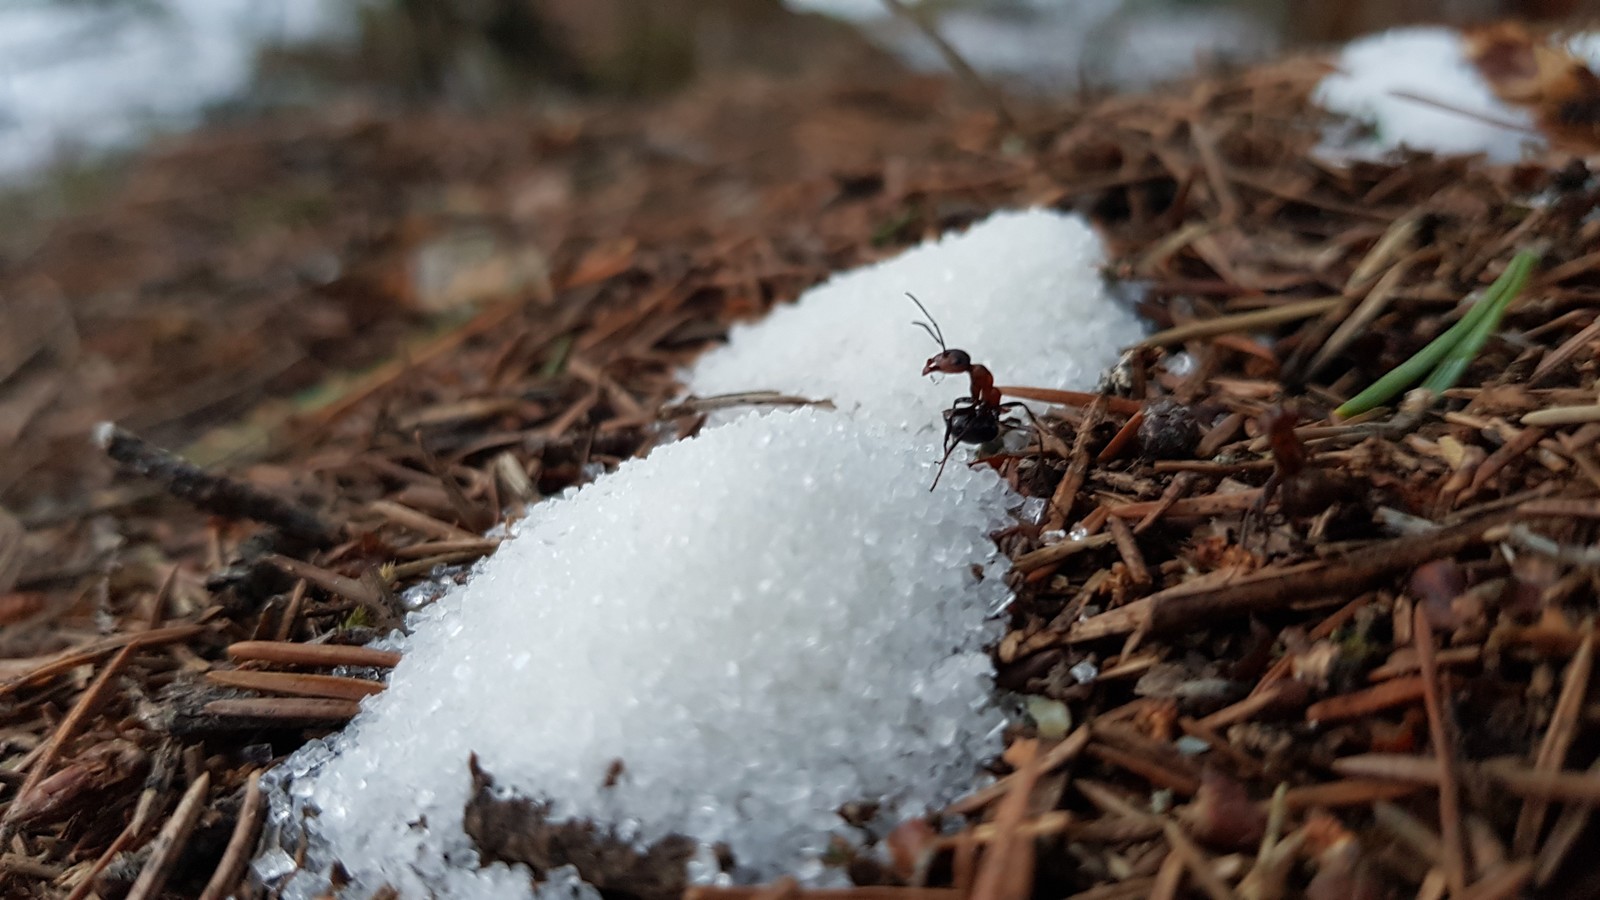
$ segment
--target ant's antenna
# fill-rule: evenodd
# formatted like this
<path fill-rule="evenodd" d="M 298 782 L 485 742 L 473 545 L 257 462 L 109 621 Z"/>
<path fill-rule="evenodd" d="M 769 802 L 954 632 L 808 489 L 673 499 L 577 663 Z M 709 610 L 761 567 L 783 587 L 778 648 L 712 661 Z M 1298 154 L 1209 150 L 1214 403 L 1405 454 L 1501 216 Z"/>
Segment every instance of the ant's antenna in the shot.
<path fill-rule="evenodd" d="M 912 324 L 922 328 L 937 342 L 943 351 L 948 349 L 942 336 L 942 332 L 933 316 L 928 311 L 921 301 L 909 292 L 905 294 L 916 305 L 928 321 L 914 320 Z"/>

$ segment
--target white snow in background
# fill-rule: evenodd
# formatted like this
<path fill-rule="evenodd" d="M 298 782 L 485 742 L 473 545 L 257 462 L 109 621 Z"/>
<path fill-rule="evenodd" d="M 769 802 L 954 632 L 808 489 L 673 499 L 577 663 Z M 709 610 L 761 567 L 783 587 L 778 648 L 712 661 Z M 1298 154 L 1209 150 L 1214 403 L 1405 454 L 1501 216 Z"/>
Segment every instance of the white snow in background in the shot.
<path fill-rule="evenodd" d="M 59 150 L 80 148 L 105 149 L 135 141 L 153 131 L 186 127 L 205 105 L 223 100 L 243 88 L 251 75 L 256 49 L 265 42 L 307 39 L 335 31 L 351 18 L 353 4 L 314 0 L 161 0 L 151 3 L 67 4 L 27 0 L 0 4 L 0 177 L 14 177 L 49 161 Z"/>
<path fill-rule="evenodd" d="M 294 849 L 296 822 L 310 828 L 311 864 L 300 873 L 281 846 L 263 853 L 254 870 L 293 900 L 323 892 L 334 859 L 359 878 L 351 897 L 390 882 L 406 896 L 504 897 L 526 895 L 526 874 L 500 866 L 481 869 L 461 824 L 473 752 L 503 788 L 554 801 L 556 813 L 611 822 L 642 843 L 674 831 L 732 846 L 743 882 L 796 873 L 812 884 L 840 880 L 817 860 L 832 834 L 848 834 L 835 812 L 847 801 L 885 801 L 887 823 L 971 786 L 979 760 L 1000 750 L 986 642 L 999 637 L 995 614 L 1010 598 L 991 533 L 1009 524 L 1017 499 L 988 468 L 968 469 L 966 450 L 952 460 L 937 491 L 928 490 L 940 453 L 943 409 L 968 390 L 963 378 L 934 383 L 918 374 L 937 346 L 910 322 L 919 315 L 901 291 L 916 291 L 939 319 L 949 341 L 995 367 L 1003 381 L 1085 390 L 1143 329 L 1102 287 L 1100 243 L 1080 218 L 1035 210 L 1005 213 L 874 266 L 839 276 L 732 336 L 731 345 L 703 358 L 689 379 L 697 393 L 777 389 L 836 400 L 840 408 L 747 414 L 632 462 L 563 498 L 540 503 L 468 581 L 411 618 L 402 664 L 342 735 L 306 746 L 268 776 L 281 845 Z M 626 774 L 615 788 L 602 787 L 612 760 L 622 760 Z M 571 895 L 565 879 L 542 893 Z"/>
<path fill-rule="evenodd" d="M 1196 6 L 1173 2 L 1147 3 L 1124 0 L 969 0 L 955 4 L 928 4 L 926 15 L 935 23 L 942 37 L 976 70 L 1013 84 L 1048 91 L 1070 90 L 1086 84 L 1135 88 L 1188 75 L 1206 60 L 1250 61 L 1270 55 L 1280 40 L 1262 19 L 1218 4 Z M 918 70 L 946 71 L 945 59 L 918 29 L 892 15 L 881 0 L 784 0 L 792 10 L 828 15 L 854 23 L 862 32 Z"/>
<path fill-rule="evenodd" d="M 746 879 L 793 871 L 814 874 L 829 832 L 845 830 L 834 811 L 847 801 L 883 798 L 914 812 L 971 784 L 977 761 L 1000 748 L 986 642 L 999 636 L 986 614 L 1008 595 L 1001 578 L 1007 567 L 988 535 L 1006 523 L 1007 490 L 992 472 L 953 467 L 932 493 L 930 447 L 832 412 L 808 409 L 739 420 L 628 463 L 569 497 L 542 503 L 468 583 L 422 613 L 386 691 L 372 700 L 337 742 L 338 755 L 290 788 L 297 803 L 319 809 L 314 830 L 365 890 L 387 880 L 408 897 L 439 889 L 451 896 L 514 897 L 517 877 L 501 868 L 480 877 L 461 825 L 471 752 L 503 787 L 556 800 L 555 813 L 616 822 L 647 842 L 676 831 L 731 845 Z M 602 786 L 614 758 L 626 767 L 616 788 Z M 279 771 L 302 768 L 321 753 L 313 746 Z"/>
<path fill-rule="evenodd" d="M 1356 40 L 1345 47 L 1335 64 L 1340 71 L 1325 78 L 1315 92 L 1314 101 L 1324 108 L 1374 125 L 1375 135 L 1358 143 L 1323 148 L 1331 156 L 1378 159 L 1401 147 L 1445 154 L 1484 154 L 1494 162 L 1513 162 L 1521 157 L 1525 143 L 1540 143 L 1529 111 L 1502 103 L 1467 57 L 1460 32 L 1435 26 L 1397 29 Z M 1427 98 L 1451 106 L 1452 110 L 1394 95 L 1398 92 Z M 1456 110 L 1462 110 L 1517 127 L 1502 127 Z"/>
<path fill-rule="evenodd" d="M 997 213 L 965 232 L 953 232 L 876 265 L 844 273 L 806 292 L 795 304 L 777 307 L 761 323 L 734 327 L 727 346 L 703 355 L 687 377 L 689 389 L 699 396 L 767 389 L 832 400 L 842 409 L 901 428 L 943 431 L 941 412 L 968 389 L 964 376 L 947 376 L 938 381 L 920 375 L 923 362 L 940 348 L 924 331 L 910 324 L 922 315 L 905 294 L 914 294 L 937 320 L 950 347 L 962 348 L 993 371 L 997 384 L 1072 389 L 1091 388 L 1101 371 L 1115 363 L 1121 348 L 1140 340 L 1142 329 L 1133 313 L 1108 296 L 1099 270 L 1104 261 L 1102 243 L 1081 217 L 1035 209 Z"/>

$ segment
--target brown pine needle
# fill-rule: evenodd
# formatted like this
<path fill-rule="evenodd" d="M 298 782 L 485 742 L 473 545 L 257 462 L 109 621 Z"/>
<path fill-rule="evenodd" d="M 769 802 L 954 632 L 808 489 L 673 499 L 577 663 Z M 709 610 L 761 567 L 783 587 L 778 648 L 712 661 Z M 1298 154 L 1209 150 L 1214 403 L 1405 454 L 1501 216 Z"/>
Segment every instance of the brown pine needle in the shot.
<path fill-rule="evenodd" d="M 1164 826 L 1164 832 L 1172 853 L 1182 860 L 1195 884 L 1199 887 L 1213 900 L 1238 900 L 1237 895 L 1214 871 L 1212 861 L 1182 830 L 1176 822 L 1168 821 Z"/>
<path fill-rule="evenodd" d="M 188 840 L 194 826 L 203 810 L 210 783 L 210 774 L 203 771 L 188 788 L 173 813 L 152 843 L 149 857 L 127 896 L 127 900 L 152 900 L 160 895 Z"/>
<path fill-rule="evenodd" d="M 349 677 L 247 670 L 213 670 L 204 677 L 212 683 L 266 693 L 358 701 L 381 691 L 385 688 L 382 683 Z"/>
<path fill-rule="evenodd" d="M 93 683 L 81 694 L 71 710 L 57 725 L 45 747 L 33 763 L 0 824 L 9 824 L 19 811 L 27 808 L 32 794 L 38 787 L 64 749 L 67 743 L 98 709 L 110 692 L 110 685 L 138 649 L 135 645 L 124 647 L 107 665 Z"/>
<path fill-rule="evenodd" d="M 392 668 L 400 663 L 400 653 L 353 646 L 328 644 L 312 644 L 270 641 L 243 641 L 229 645 L 227 651 L 229 658 L 235 662 L 255 661 L 287 665 L 300 665 L 329 668 L 341 666 Z"/>
<path fill-rule="evenodd" d="M 199 900 L 222 900 L 237 886 L 246 866 L 255 853 L 256 840 L 259 835 L 264 807 L 264 795 L 260 787 L 260 770 L 250 773 L 246 784 L 245 795 L 231 836 L 221 860 L 200 896 Z"/>
<path fill-rule="evenodd" d="M 1534 771 L 1551 772 L 1560 769 L 1577 735 L 1593 665 L 1595 636 L 1592 623 L 1586 623 L 1584 629 L 1586 633 L 1576 653 L 1568 663 L 1561 692 L 1534 761 Z M 1524 803 L 1516 824 L 1511 850 L 1515 856 L 1524 857 L 1533 855 L 1548 812 L 1548 801 L 1541 798 L 1527 798 Z"/>
<path fill-rule="evenodd" d="M 1455 742 L 1451 724 L 1446 718 L 1438 680 L 1439 672 L 1434 660 L 1434 636 L 1424 606 L 1418 603 L 1413 612 L 1413 636 L 1418 654 L 1431 739 L 1440 775 L 1439 792 L 1439 806 L 1441 825 L 1441 862 L 1453 894 L 1458 896 L 1465 891 L 1467 882 L 1466 860 L 1462 834 L 1458 784 L 1455 765 Z"/>
<path fill-rule="evenodd" d="M 232 699 L 215 700 L 205 704 L 203 711 L 208 715 L 224 719 L 234 718 L 253 721 L 274 722 L 308 722 L 337 724 L 345 722 L 359 713 L 360 705 L 356 701 L 295 697 L 288 698 Z"/>

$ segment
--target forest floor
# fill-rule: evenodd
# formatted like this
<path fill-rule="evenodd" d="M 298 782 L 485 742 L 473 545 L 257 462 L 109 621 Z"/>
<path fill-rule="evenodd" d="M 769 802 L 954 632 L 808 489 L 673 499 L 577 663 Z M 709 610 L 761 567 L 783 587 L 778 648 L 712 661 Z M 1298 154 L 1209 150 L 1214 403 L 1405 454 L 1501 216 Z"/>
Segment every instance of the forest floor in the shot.
<path fill-rule="evenodd" d="M 1553 159 L 1510 166 L 1413 154 L 1389 163 L 1327 164 L 1314 155 L 1325 121 L 1307 99 L 1324 66 L 1303 58 L 1147 93 L 995 108 L 956 85 L 866 60 L 807 78 L 730 77 L 649 105 L 597 101 L 539 113 L 346 114 L 208 130 L 141 154 L 102 201 L 54 226 L 0 271 L 0 630 L 0 892 L 19 897 L 224 894 L 239 882 L 260 813 L 259 770 L 347 719 L 377 682 L 306 676 L 344 663 L 393 664 L 358 647 L 400 618 L 393 595 L 443 564 L 469 562 L 493 550 L 487 526 L 652 446 L 679 368 L 728 330 L 839 270 L 879 259 L 999 208 L 1045 204 L 1092 218 L 1155 334 L 1125 358 L 1117 395 L 1056 407 L 1039 452 L 992 461 L 1021 492 L 1052 499 L 1045 522 L 1000 536 L 1017 575 L 1010 634 L 995 650 L 1000 686 L 1066 704 L 1077 728 L 1015 731 L 995 782 L 944 812 L 961 830 L 903 826 L 884 865 L 865 854 L 850 864 L 862 897 L 1169 897 L 1594 896 L 1596 871 L 1570 851 L 1597 838 L 1588 812 L 1600 799 L 1600 699 L 1591 690 L 1600 566 L 1600 416 L 1595 415 L 1600 292 L 1596 182 L 1582 164 Z M 1527 247 L 1540 259 L 1520 300 L 1451 390 L 1338 422 L 1330 411 L 1439 335 Z M 1186 352 L 1185 375 L 1156 363 Z"/>

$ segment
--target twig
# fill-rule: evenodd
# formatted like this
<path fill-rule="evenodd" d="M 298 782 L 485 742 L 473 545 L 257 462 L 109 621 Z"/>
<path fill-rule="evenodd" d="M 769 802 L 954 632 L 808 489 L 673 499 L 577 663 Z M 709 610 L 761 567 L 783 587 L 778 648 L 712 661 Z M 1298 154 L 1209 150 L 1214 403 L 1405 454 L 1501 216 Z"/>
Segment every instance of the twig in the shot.
<path fill-rule="evenodd" d="M 1413 638 L 1417 650 L 1431 740 L 1440 774 L 1439 791 L 1439 806 L 1441 826 L 1441 862 L 1453 894 L 1458 896 L 1465 891 L 1467 882 L 1466 859 L 1461 830 L 1458 784 L 1455 768 L 1455 740 L 1442 703 L 1438 668 L 1434 659 L 1434 637 L 1425 607 L 1418 603 L 1413 612 Z"/>
<path fill-rule="evenodd" d="M 114 858 L 125 850 L 137 837 L 136 823 L 132 819 L 106 848 L 87 871 L 83 873 L 82 878 L 64 900 L 82 900 L 94 890 L 96 878 Z"/>
<path fill-rule="evenodd" d="M 1237 900 L 1237 896 L 1215 872 L 1212 860 L 1185 834 L 1177 823 L 1169 821 L 1164 825 L 1164 832 L 1172 852 L 1181 858 L 1196 884 L 1213 900 Z"/>
<path fill-rule="evenodd" d="M 340 530 L 304 505 L 268 492 L 244 481 L 210 473 L 177 455 L 147 442 L 107 421 L 96 428 L 94 441 L 107 455 L 129 471 L 158 482 L 171 494 L 206 512 L 228 518 L 245 518 L 271 526 L 292 538 L 318 547 L 329 546 L 340 538 Z"/>
<path fill-rule="evenodd" d="M 1089 407 L 1102 399 L 1106 404 L 1106 409 L 1111 412 L 1129 415 L 1139 412 L 1143 407 L 1142 403 L 1132 399 L 1100 393 L 1072 391 L 1020 386 L 1003 386 L 995 388 L 1004 396 L 1074 407 Z"/>
<path fill-rule="evenodd" d="M 1090 463 L 1089 447 L 1093 430 L 1103 418 L 1110 399 L 1103 394 L 1089 406 L 1078 427 L 1066 472 L 1051 496 L 1049 516 L 1046 523 L 1050 530 L 1059 529 L 1070 516 L 1087 474 Z"/>
<path fill-rule="evenodd" d="M 1018 834 L 1019 829 L 1027 815 L 1034 787 L 1044 770 L 1042 755 L 1028 759 L 1009 781 L 1007 792 L 998 805 L 993 822 L 996 835 L 981 859 L 969 896 L 970 900 L 1023 900 L 1031 894 L 1035 866 L 1033 838 Z"/>
<path fill-rule="evenodd" d="M 275 554 L 265 554 L 261 560 L 276 566 L 295 578 L 309 582 L 329 592 L 363 606 L 380 608 L 381 597 L 378 591 L 361 580 L 347 577 L 299 560 Z"/>
<path fill-rule="evenodd" d="M 881 0 L 892 13 L 908 22 L 925 36 L 935 47 L 948 66 L 965 82 L 988 101 L 1006 130 L 1015 131 L 1018 126 L 1018 120 L 1011 112 L 1002 94 L 984 79 L 939 32 L 935 26 L 900 0 Z"/>
<path fill-rule="evenodd" d="M 806 889 L 796 893 L 802 900 L 963 900 L 962 891 L 944 888 L 879 886 L 861 886 L 852 888 Z M 691 885 L 684 891 L 684 900 L 756 900 L 767 888 L 760 886 L 727 886 Z"/>
<path fill-rule="evenodd" d="M 1107 523 L 1116 544 L 1131 583 L 1142 590 L 1149 586 L 1153 579 L 1147 567 L 1132 530 L 1125 520 L 1119 517 L 1112 517 Z"/>
<path fill-rule="evenodd" d="M 1561 692 L 1534 761 L 1534 771 L 1556 771 L 1561 767 L 1576 736 L 1593 666 L 1595 634 L 1591 623 L 1584 626 L 1585 635 L 1577 651 L 1568 663 Z M 1512 853 L 1520 857 L 1531 855 L 1534 851 L 1548 811 L 1548 801 L 1538 798 L 1525 799 L 1517 821 L 1512 844 Z"/>
<path fill-rule="evenodd" d="M 1257 330 L 1271 326 L 1319 315 L 1346 302 L 1344 297 L 1330 297 L 1278 305 L 1255 311 L 1233 314 L 1205 320 L 1200 320 L 1164 330 L 1149 336 L 1134 346 L 1143 347 L 1155 347 L 1181 344 L 1188 341 L 1232 332 Z"/>
<path fill-rule="evenodd" d="M 1109 534 L 1097 534 L 1078 540 L 1065 540 L 1039 548 L 1016 558 L 1013 562 L 1013 569 L 1025 574 L 1055 564 L 1075 554 L 1105 546 L 1114 542 L 1114 536 Z"/>
<path fill-rule="evenodd" d="M 237 884 L 247 864 L 254 854 L 256 841 L 259 834 L 264 806 L 264 796 L 260 786 L 260 770 L 250 773 L 246 784 L 245 797 L 228 844 L 211 878 L 200 895 L 199 900 L 221 900 L 231 892 Z"/>
<path fill-rule="evenodd" d="M 1552 828 L 1537 857 L 1535 883 L 1543 888 L 1556 874 L 1587 827 L 1596 803 L 1570 803 Z M 1590 766 L 1590 773 L 1600 775 L 1600 759 Z"/>
<path fill-rule="evenodd" d="M 1470 522 L 1424 534 L 1393 539 L 1353 552 L 1339 562 L 1315 561 L 1287 567 L 1267 569 L 1221 586 L 1207 584 L 1197 589 L 1190 584 L 1178 585 L 1075 624 L 1065 637 L 1067 644 L 1126 634 L 1142 626 L 1153 632 L 1174 630 L 1222 616 L 1243 615 L 1296 601 L 1365 589 L 1393 573 L 1440 557 L 1452 555 L 1484 540 L 1486 531 L 1510 517 L 1503 511 Z M 1238 496 L 1253 496 L 1253 492 L 1241 492 Z"/>
<path fill-rule="evenodd" d="M 1467 890 L 1457 895 L 1462 900 L 1509 900 L 1513 897 L 1520 896 L 1523 888 L 1533 874 L 1533 863 L 1529 860 L 1520 860 L 1508 864 L 1486 876 Z"/>
<path fill-rule="evenodd" d="M 1564 802 L 1600 804 L 1600 769 L 1583 772 L 1564 771 L 1538 772 L 1513 762 L 1492 761 L 1477 764 L 1459 763 L 1462 774 L 1490 779 L 1512 794 L 1522 797 L 1538 797 Z M 1437 759 L 1406 754 L 1370 753 L 1339 758 L 1332 763 L 1332 769 L 1342 774 L 1437 786 L 1441 780 Z"/>
<path fill-rule="evenodd" d="M 41 753 L 34 761 L 0 825 L 10 825 L 18 814 L 29 807 L 34 793 L 70 739 L 103 702 L 110 690 L 110 685 L 138 648 L 131 645 L 123 648 L 102 671 L 95 681 L 82 693 L 71 710 L 57 725 Z"/>
<path fill-rule="evenodd" d="M 368 505 L 368 509 L 394 524 L 420 534 L 442 541 L 455 541 L 464 542 L 481 540 L 481 536 L 411 508 L 389 500 L 375 500 Z"/>
<path fill-rule="evenodd" d="M 1307 707 L 1305 714 L 1307 721 L 1314 724 L 1323 724 L 1360 718 L 1398 706 L 1414 703 L 1423 697 L 1424 685 L 1421 676 L 1411 676 L 1392 679 L 1366 689 L 1326 699 Z"/>
<path fill-rule="evenodd" d="M 1061 742 L 1043 752 L 1038 759 L 1042 774 L 1048 774 L 1077 758 L 1090 741 L 1090 731 L 1088 725 L 1081 725 Z M 1012 773 L 990 785 L 953 802 L 946 808 L 945 813 L 955 815 L 969 815 L 982 809 L 1012 790 L 1011 780 L 1016 776 Z"/>
<path fill-rule="evenodd" d="M 1600 404 L 1553 407 L 1526 413 L 1519 419 L 1524 426 L 1554 426 L 1600 422 Z"/>
<path fill-rule="evenodd" d="M 93 661 L 101 655 L 127 647 L 149 647 L 185 641 L 207 629 L 203 625 L 180 625 L 144 632 L 126 633 L 92 642 L 75 649 L 63 651 L 46 659 L 33 669 L 0 683 L 0 697 L 25 686 L 56 676 Z"/>
<path fill-rule="evenodd" d="M 152 843 L 149 857 L 127 896 L 127 900 L 150 900 L 160 895 L 203 809 L 210 784 L 210 773 L 202 772 L 185 793 L 171 816 Z"/>

